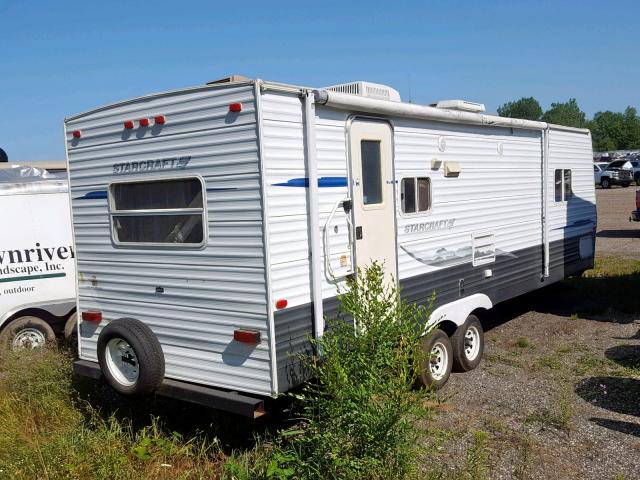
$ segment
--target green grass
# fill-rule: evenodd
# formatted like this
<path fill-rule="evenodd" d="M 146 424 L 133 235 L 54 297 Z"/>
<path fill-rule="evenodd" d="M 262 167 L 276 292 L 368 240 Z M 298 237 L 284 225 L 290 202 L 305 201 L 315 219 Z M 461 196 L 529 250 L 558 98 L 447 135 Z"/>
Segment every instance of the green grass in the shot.
<path fill-rule="evenodd" d="M 15 479 L 67 479 L 212 478 L 219 477 L 224 467 L 224 458 L 217 444 L 196 437 L 187 439 L 176 433 L 164 430 L 160 421 L 155 420 L 140 428 L 134 428 L 130 422 L 118 420 L 113 416 L 105 418 L 76 394 L 72 384 L 71 361 L 67 354 L 51 349 L 22 352 L 4 357 L 0 369 L 0 477 Z"/>
<path fill-rule="evenodd" d="M 530 343 L 528 338 L 525 337 L 521 337 L 517 339 L 515 343 L 515 346 L 519 348 L 526 348 L 530 346 Z"/>
<path fill-rule="evenodd" d="M 574 412 L 574 407 L 570 392 L 566 389 L 562 389 L 555 397 L 549 407 L 541 409 L 525 418 L 525 423 L 537 423 L 542 425 L 560 430 L 566 433 L 570 432 L 572 428 Z"/>
<path fill-rule="evenodd" d="M 562 369 L 563 365 L 556 354 L 550 354 L 542 357 L 538 360 L 538 364 L 543 367 L 554 370 L 558 370 Z"/>
<path fill-rule="evenodd" d="M 620 312 L 631 314 L 640 313 L 640 302 L 637 296 L 637 287 L 640 283 L 640 260 L 635 260 L 614 256 L 596 257 L 594 268 L 583 273 L 582 277 L 567 280 L 568 284 L 575 287 L 578 298 L 578 303 L 581 307 L 581 314 L 589 313 L 603 314 L 609 311 Z"/>

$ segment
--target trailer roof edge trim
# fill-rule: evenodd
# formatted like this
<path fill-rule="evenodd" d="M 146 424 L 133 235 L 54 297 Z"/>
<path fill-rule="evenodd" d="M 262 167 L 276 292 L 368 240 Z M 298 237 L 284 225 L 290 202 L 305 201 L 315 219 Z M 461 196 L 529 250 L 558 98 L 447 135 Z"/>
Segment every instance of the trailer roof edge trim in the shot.
<path fill-rule="evenodd" d="M 79 119 L 85 116 L 117 107 L 135 103 L 141 100 L 148 100 L 161 97 L 174 95 L 177 93 L 185 93 L 190 92 L 212 90 L 224 88 L 231 88 L 241 86 L 254 84 L 257 81 L 252 79 L 251 80 L 225 83 L 200 85 L 191 87 L 160 92 L 158 92 L 113 103 L 103 105 L 93 109 L 64 118 L 65 123 Z"/>

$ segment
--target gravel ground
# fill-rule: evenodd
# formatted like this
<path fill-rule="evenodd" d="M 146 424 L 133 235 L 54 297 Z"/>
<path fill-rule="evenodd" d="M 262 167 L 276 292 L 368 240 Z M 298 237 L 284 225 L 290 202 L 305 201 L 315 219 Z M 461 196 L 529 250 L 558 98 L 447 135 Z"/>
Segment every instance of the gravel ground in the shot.
<path fill-rule="evenodd" d="M 632 186 L 628 188 L 614 187 L 608 190 L 596 189 L 598 221 L 596 251 L 597 255 L 622 255 L 629 258 L 640 259 L 640 222 L 628 222 L 631 211 L 635 209 L 635 192 L 638 187 Z"/>
<path fill-rule="evenodd" d="M 619 313 L 612 305 L 605 313 L 581 312 L 585 302 L 579 300 L 580 279 L 551 286 L 499 306 L 483 321 L 486 331 L 485 359 L 476 370 L 462 374 L 453 374 L 448 384 L 439 392 L 439 415 L 428 425 L 433 434 L 427 442 L 423 462 L 431 471 L 437 464 L 448 477 L 511 479 L 640 479 L 640 315 Z M 629 212 L 634 208 L 635 188 L 615 188 L 610 190 L 597 190 L 599 224 L 596 250 L 598 256 L 619 255 L 636 259 L 640 258 L 640 225 L 628 221 Z"/>

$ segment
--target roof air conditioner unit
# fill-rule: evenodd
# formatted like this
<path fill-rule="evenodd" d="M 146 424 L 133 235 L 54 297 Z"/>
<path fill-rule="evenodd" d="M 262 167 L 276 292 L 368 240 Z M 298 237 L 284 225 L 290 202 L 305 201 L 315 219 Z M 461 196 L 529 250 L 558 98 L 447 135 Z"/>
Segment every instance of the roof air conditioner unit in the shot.
<path fill-rule="evenodd" d="M 430 106 L 438 108 L 463 111 L 476 113 L 480 113 L 485 111 L 485 105 L 480 103 L 456 99 L 458 100 L 445 100 L 439 101 L 430 105 Z"/>
<path fill-rule="evenodd" d="M 399 92 L 391 87 L 380 84 L 362 81 L 354 82 L 325 87 L 325 90 L 361 96 L 371 98 L 400 102 L 401 100 Z"/>

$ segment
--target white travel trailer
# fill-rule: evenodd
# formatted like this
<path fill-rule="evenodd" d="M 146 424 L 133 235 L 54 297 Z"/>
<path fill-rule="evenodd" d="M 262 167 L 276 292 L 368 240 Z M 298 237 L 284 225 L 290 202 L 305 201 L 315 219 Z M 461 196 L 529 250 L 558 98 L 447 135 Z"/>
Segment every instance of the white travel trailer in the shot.
<path fill-rule="evenodd" d="M 382 261 L 409 301 L 426 303 L 434 290 L 437 299 L 431 319 L 440 329 L 424 346 L 433 354 L 423 380 L 437 386 L 445 382 L 453 365 L 462 371 L 476 367 L 482 354 L 483 334 L 477 316 L 497 303 L 579 273 L 593 266 L 596 216 L 590 131 L 482 114 L 483 105 L 459 100 L 425 106 L 401 102 L 398 92 L 386 86 L 360 82 L 317 89 L 232 77 L 203 86 L 143 97 L 100 108 L 66 119 L 65 126 L 78 267 L 80 326 L 78 373 L 106 380 L 121 393 L 156 392 L 252 416 L 262 414 L 262 399 L 287 391 L 302 381 L 291 354 L 306 348 L 309 336 L 322 336 L 326 317 L 337 313 L 336 292 L 355 271 L 375 260 Z"/>
<path fill-rule="evenodd" d="M 76 287 L 74 256 L 67 180 L 49 174 L 45 171 L 37 168 L 18 166 L 0 170 L 0 217 L 2 224 L 0 236 L 0 346 L 13 348 L 38 347 L 55 339 L 55 334 L 65 331 L 67 336 L 71 336 L 75 325 Z"/>

